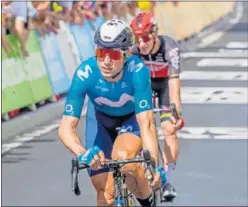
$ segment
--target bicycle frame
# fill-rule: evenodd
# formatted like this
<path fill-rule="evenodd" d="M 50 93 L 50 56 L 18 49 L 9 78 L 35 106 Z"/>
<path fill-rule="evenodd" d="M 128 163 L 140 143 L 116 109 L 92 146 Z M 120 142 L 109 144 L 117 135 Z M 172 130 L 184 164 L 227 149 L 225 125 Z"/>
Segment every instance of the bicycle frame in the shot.
<path fill-rule="evenodd" d="M 126 183 L 126 179 L 125 175 L 120 172 L 119 168 L 115 168 L 113 175 L 114 179 L 115 187 L 114 185 L 115 201 L 115 206 L 127 206 L 129 205 L 128 198 L 128 193 Z M 123 190 L 123 194 L 124 194 L 122 197 L 121 190 Z"/>

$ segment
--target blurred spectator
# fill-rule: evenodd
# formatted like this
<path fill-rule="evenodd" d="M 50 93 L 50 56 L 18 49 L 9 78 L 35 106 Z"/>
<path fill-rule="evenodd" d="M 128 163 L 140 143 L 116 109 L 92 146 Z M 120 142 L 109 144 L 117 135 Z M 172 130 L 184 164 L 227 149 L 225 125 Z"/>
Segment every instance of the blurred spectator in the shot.
<path fill-rule="evenodd" d="M 179 1 L 175 0 L 172 2 L 175 7 L 177 7 L 179 3 Z"/>
<path fill-rule="evenodd" d="M 8 30 L 4 30 L 10 32 L 13 34 L 17 37 L 20 43 L 20 50 L 23 57 L 27 57 L 28 53 L 26 49 L 26 42 L 28 38 L 28 22 L 27 3 L 25 2 L 5 1 L 2 1 L 2 14 L 4 15 L 5 21 L 3 27 Z M 4 42 L 5 46 L 10 44 L 5 39 Z"/>
<path fill-rule="evenodd" d="M 82 13 L 86 18 L 90 20 L 94 20 L 96 18 L 96 14 L 94 13 L 93 6 L 94 4 L 91 2 L 80 1 L 77 3 L 79 8 L 80 8 Z"/>
<path fill-rule="evenodd" d="M 60 2 L 40 1 L 32 1 L 32 5 L 35 10 L 34 15 L 30 16 L 32 17 L 32 22 L 34 26 L 34 28 L 38 30 L 41 36 L 43 36 L 47 33 L 52 32 L 57 33 L 59 29 L 59 21 L 61 20 L 66 21 L 70 21 L 71 16 L 70 15 L 71 10 L 72 6 L 72 2 Z"/>
<path fill-rule="evenodd" d="M 154 11 L 156 3 L 157 2 L 151 1 L 137 1 L 138 6 L 142 12 L 149 12 L 153 14 L 154 16 Z"/>
<path fill-rule="evenodd" d="M 94 5 L 95 11 L 95 13 L 99 16 L 104 16 L 105 19 L 108 20 L 106 19 L 110 19 L 112 18 L 111 11 L 111 2 L 107 1 L 97 1 L 97 3 L 96 1 Z"/>
<path fill-rule="evenodd" d="M 8 27 L 9 22 L 8 24 L 8 17 L 7 19 L 5 14 L 2 14 L 2 32 L 1 36 L 2 42 L 2 46 L 7 56 L 9 57 L 11 53 L 12 52 L 14 51 L 11 45 L 11 44 L 6 37 L 6 30 L 9 26 Z"/>
<path fill-rule="evenodd" d="M 55 16 L 60 20 L 71 22 L 71 14 L 73 3 L 72 1 L 55 1 L 57 2 L 52 2 L 50 11 L 53 12 L 58 15 Z"/>
<path fill-rule="evenodd" d="M 117 18 L 122 20 L 130 24 L 135 15 L 137 15 L 140 11 L 136 2 L 130 2 L 120 1 L 118 2 L 112 2 L 112 7 L 111 11 L 113 15 L 112 14 L 112 18 Z"/>
<path fill-rule="evenodd" d="M 94 27 L 93 21 L 99 16 L 103 16 L 107 19 L 114 18 L 118 18 L 128 23 L 130 23 L 134 16 L 138 14 L 141 10 L 139 7 L 139 3 L 135 2 L 126 2 L 122 0 L 117 1 L 24 1 L 20 2 L 10 1 L 6 1 L 2 2 L 3 10 L 3 18 L 2 27 L 3 31 L 8 31 L 15 35 L 19 39 L 21 52 L 24 57 L 28 55 L 25 44 L 28 37 L 28 26 L 37 30 L 41 36 L 45 36 L 48 33 L 58 33 L 60 26 L 59 21 L 63 21 L 75 24 L 84 25 L 86 18 L 92 27 Z M 3 47 L 8 55 L 11 50 L 11 45 L 2 33 Z M 144 4 L 142 8 L 144 9 Z"/>

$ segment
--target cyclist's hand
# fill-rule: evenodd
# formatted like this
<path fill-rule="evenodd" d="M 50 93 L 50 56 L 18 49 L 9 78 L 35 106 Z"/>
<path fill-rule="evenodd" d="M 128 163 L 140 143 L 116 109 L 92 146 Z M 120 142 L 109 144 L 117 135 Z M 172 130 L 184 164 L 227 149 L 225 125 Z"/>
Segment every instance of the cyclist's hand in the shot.
<path fill-rule="evenodd" d="M 179 129 L 183 128 L 184 124 L 184 119 L 180 116 L 178 120 L 170 113 L 168 113 L 168 117 L 166 121 L 165 119 L 165 123 L 164 127 L 166 132 L 172 134 L 176 133 L 176 130 L 181 130 Z"/>
<path fill-rule="evenodd" d="M 105 164 L 106 160 L 103 152 L 98 146 L 94 146 L 86 151 L 86 153 L 79 155 L 78 159 L 80 164 L 81 163 L 88 165 L 93 169 L 97 169 L 101 168 L 101 165 Z"/>
<path fill-rule="evenodd" d="M 184 119 L 181 117 L 180 116 L 178 120 L 176 120 L 174 116 L 171 116 L 171 120 L 173 124 L 174 124 L 176 129 L 178 130 L 179 128 L 179 130 L 183 128 L 184 124 Z"/>
<path fill-rule="evenodd" d="M 154 172 L 154 178 L 151 184 L 152 189 L 155 190 L 156 190 L 160 189 L 161 185 L 161 182 L 160 175 L 157 171 L 155 174 Z"/>
<path fill-rule="evenodd" d="M 155 173 L 154 174 L 153 181 L 150 180 L 152 180 L 152 176 L 150 170 L 146 170 L 145 173 L 145 177 L 151 182 L 150 185 L 153 189 L 153 190 L 157 190 L 164 186 L 165 185 L 167 181 L 165 172 L 163 168 L 157 168 Z"/>
<path fill-rule="evenodd" d="M 159 167 L 160 168 L 156 168 L 156 172 L 154 176 L 154 179 L 151 185 L 153 189 L 155 189 L 156 190 L 164 187 L 167 181 L 166 174 L 163 168 Z"/>

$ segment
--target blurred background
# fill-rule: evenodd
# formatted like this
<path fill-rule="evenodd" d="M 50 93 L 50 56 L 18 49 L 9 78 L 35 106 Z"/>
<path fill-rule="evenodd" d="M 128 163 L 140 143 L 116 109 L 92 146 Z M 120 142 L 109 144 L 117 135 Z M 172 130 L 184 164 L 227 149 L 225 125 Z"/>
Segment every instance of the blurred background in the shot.
<path fill-rule="evenodd" d="M 168 1 L 164 2 L 148 1 L 119 1 L 1 1 L 2 57 L 2 89 L 1 113 L 2 121 L 2 206 L 95 206 L 95 193 L 86 172 L 80 172 L 79 176 L 82 195 L 77 197 L 70 190 L 70 167 L 72 155 L 58 139 L 57 131 L 63 111 L 65 98 L 68 91 L 73 73 L 80 63 L 95 54 L 93 35 L 97 28 L 107 19 L 118 18 L 130 23 L 133 17 L 141 11 L 151 11 L 158 21 L 159 34 L 171 36 L 179 42 L 181 49 L 181 88 L 182 112 L 186 123 L 184 128 L 178 132 L 180 140 L 180 151 L 176 169 L 173 179 L 178 195 L 173 205 L 184 206 L 248 205 L 247 168 L 248 126 L 248 70 L 248 3 L 235 1 L 204 2 Z M 77 131 L 83 143 L 85 125 L 87 121 L 84 117 L 88 107 L 84 107 Z M 163 138 L 159 137 L 161 144 Z"/>
<path fill-rule="evenodd" d="M 80 62 L 94 55 L 93 33 L 106 19 L 114 18 L 118 18 L 130 23 L 133 17 L 142 11 L 152 12 L 157 19 L 159 26 L 159 34 L 166 34 L 178 40 L 182 40 L 198 32 L 231 10 L 234 2 L 178 2 L 180 1 L 168 2 L 136 1 L 129 2 L 121 1 L 92 1 L 90 2 L 84 1 L 2 1 L 2 72 L 2 119 L 7 120 L 19 114 L 20 110 L 25 109 L 34 110 L 46 101 L 55 101 L 68 91 L 71 78 L 74 71 Z"/>

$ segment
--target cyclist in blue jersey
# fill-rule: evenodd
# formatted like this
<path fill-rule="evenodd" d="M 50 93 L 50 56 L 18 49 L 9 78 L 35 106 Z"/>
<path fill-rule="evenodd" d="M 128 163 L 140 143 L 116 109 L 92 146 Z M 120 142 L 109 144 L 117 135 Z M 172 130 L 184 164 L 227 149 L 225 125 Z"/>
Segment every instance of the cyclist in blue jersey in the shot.
<path fill-rule="evenodd" d="M 64 115 L 59 128 L 59 135 L 64 145 L 78 157 L 79 162 L 90 165 L 91 169 L 88 172 L 97 193 L 97 205 L 112 205 L 114 200 L 113 178 L 112 174 L 109 170 L 100 168 L 100 165 L 104 163 L 107 159 L 122 159 L 133 158 L 137 156 L 142 148 L 150 151 L 156 165 L 158 164 L 158 144 L 152 108 L 152 94 L 149 69 L 145 65 L 143 61 L 134 55 L 127 55 L 133 43 L 133 35 L 130 26 L 122 21 L 115 19 L 106 21 L 96 32 L 94 39 L 96 46 L 96 56 L 85 61 L 79 66 L 75 72 L 67 98 L 65 105 Z M 144 175 L 144 169 L 142 165 L 134 164 L 124 165 L 122 170 L 127 176 L 127 182 L 129 190 L 134 190 L 135 183 L 129 173 L 137 180 L 138 188 L 134 193 L 141 206 L 152 206 L 153 196 L 147 180 Z M 83 146 L 75 130 L 78 124 L 86 94 L 90 101 L 88 107 L 86 118 L 86 124 L 85 143 Z M 157 166 L 154 180 L 151 186 L 156 189 L 164 186 L 166 182 L 166 178 L 165 171 Z"/>

